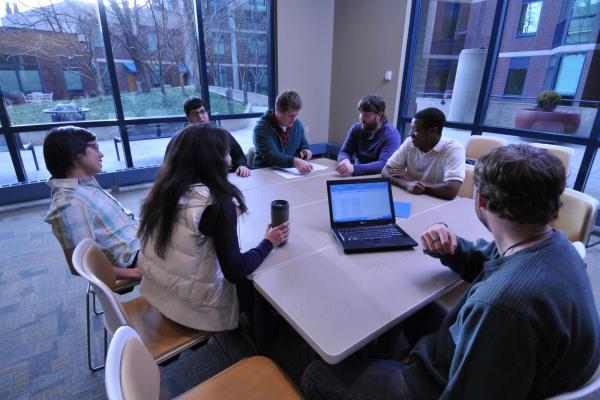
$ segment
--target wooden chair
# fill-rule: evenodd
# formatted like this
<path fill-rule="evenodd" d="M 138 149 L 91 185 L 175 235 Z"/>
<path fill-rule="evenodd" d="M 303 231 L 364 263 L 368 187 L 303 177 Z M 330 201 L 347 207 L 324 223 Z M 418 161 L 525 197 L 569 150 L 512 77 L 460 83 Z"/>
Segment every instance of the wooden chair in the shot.
<path fill-rule="evenodd" d="M 110 263 L 92 239 L 84 239 L 77 247 L 73 255 L 73 264 L 78 273 L 90 283 L 93 290 L 99 298 L 104 312 L 104 325 L 107 331 L 112 334 L 121 326 L 132 326 L 140 335 L 144 343 L 158 364 L 176 356 L 183 351 L 207 341 L 211 333 L 194 330 L 180 325 L 166 318 L 142 296 L 126 302 L 121 302 L 118 296 L 113 291 L 115 287 L 111 287 L 116 281 L 114 271 L 110 267 Z"/>
<path fill-rule="evenodd" d="M 572 148 L 564 146 L 556 145 L 541 143 L 533 143 L 530 145 L 538 148 L 542 148 L 547 150 L 561 160 L 565 169 L 566 176 L 570 176 L 571 166 L 571 161 L 575 152 Z"/>
<path fill-rule="evenodd" d="M 566 188 L 560 198 L 562 205 L 559 211 L 558 218 L 550 223 L 550 225 L 563 231 L 570 241 L 579 241 L 587 245 L 592 228 L 595 222 L 599 204 L 598 200 L 584 193 L 568 188 Z"/>
<path fill-rule="evenodd" d="M 488 136 L 472 135 L 469 140 L 466 147 L 466 159 L 468 164 L 473 164 L 480 158 L 491 150 L 498 147 L 506 146 L 507 144 L 506 140 L 499 138 Z"/>
<path fill-rule="evenodd" d="M 461 185 L 459 189 L 458 196 L 466 198 L 473 198 L 474 188 L 474 182 L 473 178 L 474 174 L 474 166 L 470 164 L 465 164 L 465 178 Z"/>
<path fill-rule="evenodd" d="M 242 360 L 218 374 L 181 395 L 177 399 L 216 399 L 274 400 L 301 399 L 302 397 L 286 375 L 269 359 L 261 356 L 254 356 Z M 119 328 L 114 336 L 109 349 L 105 374 L 105 384 L 109 400 L 158 400 L 160 392 L 160 372 L 151 355 L 144 345 L 143 341 L 134 329 L 125 326 Z"/>

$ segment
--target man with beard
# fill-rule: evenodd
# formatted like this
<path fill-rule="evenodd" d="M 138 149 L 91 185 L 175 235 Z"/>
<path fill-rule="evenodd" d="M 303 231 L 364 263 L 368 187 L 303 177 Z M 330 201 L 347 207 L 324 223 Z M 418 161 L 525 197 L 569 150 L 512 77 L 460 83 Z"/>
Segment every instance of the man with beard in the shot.
<path fill-rule="evenodd" d="M 358 104 L 359 122 L 352 125 L 337 158 L 338 164 L 335 170 L 344 176 L 356 176 L 374 174 L 379 174 L 389 158 L 400 146 L 400 134 L 396 128 L 389 124 L 385 115 L 385 101 L 381 96 L 369 95 L 362 98 Z M 351 163 L 354 156 L 355 162 Z"/>
<path fill-rule="evenodd" d="M 526 145 L 511 145 L 496 149 L 481 158 L 475 166 L 475 209 L 479 218 L 492 234 L 494 241 L 488 243 L 482 240 L 471 242 L 458 237 L 443 223 L 435 223 L 421 235 L 423 250 L 434 256 L 471 284 L 465 295 L 448 314 L 437 331 L 421 337 L 410 350 L 397 345 L 385 356 L 398 361 L 352 358 L 332 366 L 318 360 L 309 366 L 302 379 L 302 386 L 309 399 L 542 399 L 578 388 L 590 379 L 600 362 L 600 327 L 585 263 L 563 233 L 553 229 L 547 224 L 557 217 L 565 184 L 565 173 L 561 161 L 547 151 Z"/>
<path fill-rule="evenodd" d="M 427 194 L 445 199 L 451 199 L 455 197 L 465 177 L 465 151 L 463 146 L 455 140 L 442 137 L 442 131 L 445 121 L 443 112 L 435 108 L 428 108 L 417 112 L 411 122 L 410 140 L 405 140 L 398 150 L 390 157 L 382 172 L 382 176 L 389 177 L 392 183 L 414 194 Z"/>

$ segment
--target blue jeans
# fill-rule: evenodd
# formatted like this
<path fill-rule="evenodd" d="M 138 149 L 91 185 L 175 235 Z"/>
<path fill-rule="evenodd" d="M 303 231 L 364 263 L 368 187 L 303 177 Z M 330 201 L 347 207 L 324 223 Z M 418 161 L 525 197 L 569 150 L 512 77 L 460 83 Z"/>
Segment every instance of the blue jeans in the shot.
<path fill-rule="evenodd" d="M 371 359 L 350 358 L 336 365 L 329 365 L 321 360 L 314 361 L 308 366 L 303 375 L 301 384 L 304 394 L 311 400 L 323 399 L 332 400 L 342 399 L 347 400 L 378 400 L 401 399 L 412 399 L 402 373 L 402 362 Z"/>

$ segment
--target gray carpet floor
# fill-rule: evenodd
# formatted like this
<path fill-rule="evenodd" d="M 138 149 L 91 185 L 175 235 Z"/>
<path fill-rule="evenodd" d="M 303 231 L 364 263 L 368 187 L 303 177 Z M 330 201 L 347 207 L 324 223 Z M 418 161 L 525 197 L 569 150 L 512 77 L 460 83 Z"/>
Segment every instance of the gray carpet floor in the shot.
<path fill-rule="evenodd" d="M 0 303 L 0 399 L 102 399 L 106 397 L 104 387 L 104 371 L 90 373 L 87 368 L 87 356 L 85 344 L 85 284 L 83 279 L 70 275 L 63 254 L 48 225 L 43 222 L 49 202 L 43 202 L 0 209 Z M 199 349 L 185 352 L 175 361 L 161 368 L 161 398 L 167 399 L 178 395 L 220 371 L 232 363 L 254 352 L 254 347 L 239 333 L 219 334 Z M 304 368 L 314 355 L 305 343 L 289 326 L 281 324 L 276 337 L 269 340 L 267 355 L 273 358 L 297 383 Z M 586 260 L 598 308 L 600 304 L 600 246 L 589 248 Z M 139 210 L 141 201 L 147 192 L 147 186 L 126 189 L 115 195 L 123 204 L 133 210 Z M 101 360 L 102 317 L 93 317 L 94 359 Z M 592 242 L 600 239 L 592 236 Z"/>

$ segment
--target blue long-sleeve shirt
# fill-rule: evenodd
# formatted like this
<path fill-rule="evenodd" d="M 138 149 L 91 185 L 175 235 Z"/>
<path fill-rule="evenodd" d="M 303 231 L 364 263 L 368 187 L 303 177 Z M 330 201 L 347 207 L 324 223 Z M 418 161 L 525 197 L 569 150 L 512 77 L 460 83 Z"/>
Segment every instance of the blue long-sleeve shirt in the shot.
<path fill-rule="evenodd" d="M 499 257 L 495 244 L 479 241 L 474 244 L 460 239 L 455 255 L 441 257 L 442 262 L 472 284 L 464 297 L 448 315 L 437 332 L 422 338 L 415 346 L 411 354 L 412 363 L 405 365 L 402 371 L 414 399 L 541 399 L 580 387 L 591 377 L 600 361 L 600 331 L 598 317 L 585 265 L 571 244 L 561 232 L 555 231 L 549 238 L 506 257 Z"/>
<path fill-rule="evenodd" d="M 391 155 L 399 148 L 401 143 L 400 134 L 396 128 L 386 122 L 381 127 L 376 133 L 372 133 L 364 129 L 361 123 L 356 123 L 350 128 L 345 141 L 338 155 L 337 160 L 347 159 L 351 161 L 355 156 L 354 171 L 353 175 L 357 176 L 362 175 L 376 174 L 380 173 Z"/>

